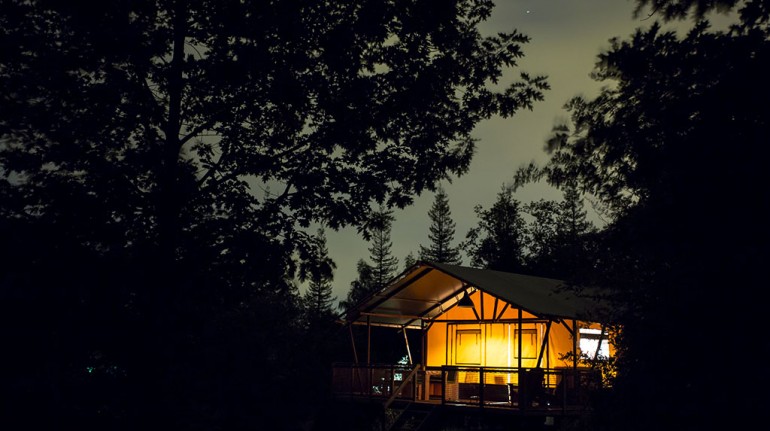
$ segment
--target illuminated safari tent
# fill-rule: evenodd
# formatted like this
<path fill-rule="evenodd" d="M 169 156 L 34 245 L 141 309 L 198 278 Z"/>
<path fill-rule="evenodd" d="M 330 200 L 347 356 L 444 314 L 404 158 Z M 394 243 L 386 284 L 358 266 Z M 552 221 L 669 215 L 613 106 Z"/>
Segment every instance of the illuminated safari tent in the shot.
<path fill-rule="evenodd" d="M 598 320 L 598 303 L 589 297 L 577 295 L 559 280 L 488 270 L 419 261 L 385 287 L 343 314 L 341 320 L 350 330 L 354 363 L 335 365 L 333 379 L 335 394 L 381 399 L 387 404 L 400 400 L 447 405 L 490 407 L 509 409 L 565 409 L 585 403 L 586 393 L 602 384 L 595 362 L 612 355 L 605 329 Z M 404 334 L 401 340 L 407 360 L 400 364 L 369 364 L 373 328 L 387 328 Z M 364 346 L 357 346 L 353 334 L 353 326 L 363 327 L 368 337 Z"/>

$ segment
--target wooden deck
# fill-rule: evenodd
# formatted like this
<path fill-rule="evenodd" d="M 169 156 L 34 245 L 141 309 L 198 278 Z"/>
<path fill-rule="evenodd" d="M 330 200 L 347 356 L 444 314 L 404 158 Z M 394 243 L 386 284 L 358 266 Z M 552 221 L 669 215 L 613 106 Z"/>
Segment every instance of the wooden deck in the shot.
<path fill-rule="evenodd" d="M 587 409 L 591 393 L 601 387 L 601 376 L 594 370 L 577 368 L 553 369 L 530 369 L 458 366 L 428 367 L 401 365 L 378 365 L 334 364 L 332 388 L 335 396 L 371 402 L 382 403 L 385 407 L 415 403 L 426 405 L 436 405 L 461 410 L 483 410 L 500 413 L 547 416 L 576 414 Z"/>

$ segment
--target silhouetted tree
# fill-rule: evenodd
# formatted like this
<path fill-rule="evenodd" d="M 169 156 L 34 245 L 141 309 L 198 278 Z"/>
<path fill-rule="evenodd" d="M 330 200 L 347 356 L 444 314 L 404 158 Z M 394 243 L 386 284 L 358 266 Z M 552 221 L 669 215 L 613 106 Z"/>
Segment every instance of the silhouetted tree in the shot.
<path fill-rule="evenodd" d="M 497 194 L 497 199 L 489 209 L 484 209 L 478 204 L 474 209 L 479 221 L 478 226 L 469 230 L 461 247 L 466 249 L 473 266 L 501 271 L 516 272 L 522 272 L 524 261 L 525 222 L 521 214 L 521 203 L 514 198 L 510 190 L 504 188 Z"/>
<path fill-rule="evenodd" d="M 346 299 L 340 302 L 340 306 L 344 311 L 356 305 L 373 292 L 377 286 L 374 280 L 373 271 L 373 267 L 363 259 L 359 259 L 357 263 L 357 278 L 352 283 Z"/>
<path fill-rule="evenodd" d="M 587 212 L 584 207 L 582 196 L 574 185 L 567 185 L 564 190 L 563 196 L 563 200 L 560 204 L 560 209 L 558 221 L 559 231 L 570 240 L 576 239 L 588 232 L 593 231 L 593 224 L 587 220 Z"/>
<path fill-rule="evenodd" d="M 410 251 L 404 259 L 403 267 L 404 269 L 405 270 L 409 268 L 414 265 L 417 261 L 417 260 L 414 256 L 414 254 Z"/>
<path fill-rule="evenodd" d="M 311 321 L 318 320 L 330 315 L 332 311 L 332 306 L 337 297 L 333 297 L 331 279 L 311 279 L 305 297 L 306 305 Z"/>
<path fill-rule="evenodd" d="M 609 287 L 618 303 L 614 319 L 623 325 L 620 341 L 619 372 L 612 395 L 606 398 L 589 429 L 712 429 L 716 423 L 729 423 L 738 428 L 751 426 L 737 411 L 759 408 L 759 399 L 737 395 L 751 390 L 747 381 L 729 377 L 716 386 L 711 383 L 709 361 L 687 361 L 687 365 L 673 366 L 676 361 L 691 357 L 705 346 L 713 346 L 721 364 L 736 371 L 738 364 L 728 357 L 729 348 L 717 340 L 729 340 L 729 346 L 750 346 L 759 334 L 761 307 L 751 299 L 765 278 L 762 269 L 768 255 L 768 188 L 753 186 L 766 183 L 767 138 L 770 132 L 770 112 L 766 101 L 770 95 L 770 40 L 765 13 L 752 13 L 724 32 L 711 31 L 706 22 L 696 22 L 686 35 L 663 30 L 659 24 L 635 32 L 628 41 L 613 40 L 610 50 L 600 55 L 594 77 L 609 82 L 595 99 L 573 98 L 567 105 L 572 122 L 555 130 L 548 146 L 552 156 L 544 167 L 532 170 L 556 185 L 574 181 L 608 208 L 613 219 L 602 233 L 593 283 Z M 712 2 L 671 1 L 652 4 L 688 8 Z M 721 205 L 718 200 L 751 188 L 752 199 L 732 199 Z M 766 11 L 766 2 L 745 2 L 750 11 Z M 703 331 L 701 322 L 712 322 L 717 309 L 720 322 Z M 743 330 L 736 331 L 724 322 L 739 322 Z"/>
<path fill-rule="evenodd" d="M 526 248 L 526 254 L 525 259 L 527 268 L 533 273 L 542 276 L 553 276 L 558 264 L 554 255 L 558 245 L 558 229 L 557 220 L 559 216 L 560 205 L 557 201 L 541 199 L 529 203 L 523 206 L 523 212 L 532 217 L 531 222 L 527 223 Z"/>
<path fill-rule="evenodd" d="M 595 236 L 596 228 L 587 218 L 587 212 L 584 207 L 583 196 L 573 184 L 567 184 L 564 188 L 563 199 L 559 204 L 559 211 L 557 221 L 557 246 L 554 251 L 555 260 L 559 268 L 558 276 L 576 283 L 585 278 L 587 272 L 594 270 L 595 260 Z"/>
<path fill-rule="evenodd" d="M 707 14 L 714 11 L 723 13 L 732 11 L 736 6 L 740 6 L 740 12 L 744 17 L 744 22 L 748 20 L 753 21 L 760 19 L 767 21 L 770 10 L 764 0 L 751 0 L 747 1 L 741 0 L 636 0 L 637 5 L 634 12 L 634 17 L 659 17 L 665 20 L 677 20 L 693 18 L 699 20 L 706 18 Z"/>
<path fill-rule="evenodd" d="M 392 242 L 390 238 L 391 226 L 393 219 L 392 213 L 381 206 L 379 210 L 372 219 L 370 229 L 370 238 L 369 257 L 371 264 L 361 258 L 357 263 L 357 279 L 352 282 L 346 300 L 341 302 L 341 308 L 346 309 L 351 308 L 367 297 L 384 287 L 397 274 L 398 260 L 391 253 Z"/>
<path fill-rule="evenodd" d="M 567 186 L 564 191 L 564 199 L 560 202 L 541 199 L 542 200 L 531 202 L 524 206 L 524 212 L 530 215 L 533 219 L 527 224 L 526 246 L 527 250 L 525 258 L 528 272 L 536 275 L 564 279 L 572 281 L 581 274 L 592 269 L 593 253 L 592 249 L 593 239 L 591 235 L 595 230 L 593 224 L 587 220 L 587 213 L 584 208 L 582 197 L 574 186 Z"/>
<path fill-rule="evenodd" d="M 333 320 L 334 313 L 333 309 L 333 305 L 336 300 L 332 291 L 333 270 L 336 269 L 336 265 L 328 256 L 328 250 L 326 244 L 326 237 L 323 229 L 319 229 L 317 235 L 317 239 L 322 257 L 316 260 L 321 264 L 311 270 L 308 279 L 308 288 L 304 296 L 305 305 L 309 322 L 311 325 L 316 325 L 320 322 Z"/>
<path fill-rule="evenodd" d="M 428 213 L 431 222 L 428 235 L 430 242 L 428 247 L 420 245 L 419 256 L 420 260 L 456 265 L 460 265 L 462 261 L 458 247 L 452 247 L 455 231 L 455 224 L 451 217 L 451 212 L 448 197 L 443 187 L 439 187 L 435 195 L 434 201 Z"/>
<path fill-rule="evenodd" d="M 9 233 L 5 261 L 17 264 L 16 252 L 27 259 L 23 265 L 2 265 L 2 286 L 9 296 L 7 315 L 36 326 L 12 324 L 27 349 L 8 348 L 25 372 L 8 376 L 6 388 L 23 388 L 4 412 L 65 427 L 138 428 L 150 423 L 161 428 L 245 428 L 257 424 L 281 429 L 285 420 L 273 406 L 298 375 L 288 372 L 296 358 L 298 295 L 294 279 L 315 264 L 317 246 L 303 228 L 318 222 L 335 229 L 349 224 L 365 230 L 373 201 L 400 208 L 441 179 L 467 172 L 475 144 L 470 134 L 478 122 L 497 114 L 508 116 L 540 99 L 544 78 L 524 75 L 499 92 L 487 88 L 521 57 L 526 37 L 516 31 L 483 38 L 476 27 L 489 16 L 492 3 L 463 0 L 438 9 L 426 3 L 167 0 L 64 2 L 1 0 L 0 5 L 0 186 L 2 231 Z M 53 352 L 28 361 L 25 352 Z"/>
<path fill-rule="evenodd" d="M 371 244 L 369 248 L 371 264 L 371 272 L 374 291 L 382 288 L 397 275 L 398 264 L 398 260 L 391 252 L 392 245 L 391 236 L 391 231 L 393 219 L 392 213 L 381 207 L 378 213 L 376 214 L 374 223 L 376 226 L 373 230 L 371 237 Z"/>
<path fill-rule="evenodd" d="M 297 346 L 293 352 L 302 359 L 293 362 L 291 372 L 299 375 L 304 382 L 302 386 L 303 396 L 314 401 L 303 416 L 308 424 L 321 414 L 321 409 L 328 408 L 327 403 L 331 395 L 332 367 L 333 362 L 347 359 L 350 341 L 346 337 L 346 333 L 341 332 L 337 320 L 338 312 L 332 290 L 333 273 L 337 266 L 328 255 L 324 228 L 319 228 L 314 238 L 319 256 L 314 259 L 316 265 L 311 265 L 307 273 L 303 274 L 309 285 L 302 299 L 304 307 L 303 332 L 293 340 Z"/>

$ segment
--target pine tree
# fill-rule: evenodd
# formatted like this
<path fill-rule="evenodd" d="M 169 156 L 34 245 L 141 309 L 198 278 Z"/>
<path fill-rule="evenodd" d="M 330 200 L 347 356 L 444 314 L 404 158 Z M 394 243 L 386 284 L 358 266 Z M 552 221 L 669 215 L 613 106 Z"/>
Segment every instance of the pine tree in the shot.
<path fill-rule="evenodd" d="M 409 268 L 415 264 L 417 260 L 414 256 L 414 254 L 410 251 L 404 259 L 404 266 L 403 266 L 405 270 Z"/>
<path fill-rule="evenodd" d="M 358 278 L 351 283 L 351 288 L 346 299 L 340 304 L 343 309 L 348 309 L 356 305 L 368 296 L 385 286 L 396 274 L 398 267 L 398 259 L 391 255 L 392 243 L 390 239 L 391 224 L 393 220 L 392 213 L 381 206 L 371 223 L 371 234 L 370 238 L 371 244 L 369 248 L 371 264 L 361 258 L 357 263 Z"/>
<path fill-rule="evenodd" d="M 319 229 L 317 236 L 320 258 L 318 261 L 322 264 L 312 270 L 310 274 L 308 289 L 304 296 L 306 310 L 309 322 L 312 324 L 332 315 L 333 313 L 332 305 L 336 299 L 333 295 L 332 290 L 333 270 L 337 267 L 332 260 L 328 259 L 328 249 L 326 245 L 326 237 L 323 229 Z"/>
<path fill-rule="evenodd" d="M 553 277 L 555 272 L 554 251 L 557 246 L 558 228 L 557 220 L 559 220 L 561 207 L 558 201 L 541 199 L 531 202 L 524 206 L 524 210 L 531 218 L 527 226 L 526 257 L 526 266 L 529 272 L 535 275 L 547 277 Z"/>
<path fill-rule="evenodd" d="M 480 220 L 478 226 L 470 230 L 466 236 L 466 241 L 460 246 L 467 248 L 473 266 L 502 271 L 521 272 L 524 267 L 523 257 L 524 253 L 523 247 L 526 231 L 525 222 L 521 214 L 521 203 L 512 197 L 512 191 L 504 188 L 498 195 L 497 201 L 486 211 L 480 206 L 476 206 L 474 210 Z"/>
<path fill-rule="evenodd" d="M 584 208 L 582 196 L 574 185 L 568 185 L 564 191 L 564 199 L 560 204 L 559 216 L 557 222 L 558 233 L 569 242 L 574 243 L 581 236 L 594 230 L 593 224 L 587 220 L 587 212 Z"/>
<path fill-rule="evenodd" d="M 584 209 L 582 196 L 573 185 L 567 185 L 564 190 L 564 197 L 561 202 L 546 200 L 535 201 L 526 205 L 524 209 L 532 218 L 527 228 L 527 249 L 526 264 L 528 272 L 541 276 L 560 278 L 571 278 L 590 267 L 589 235 L 596 230 L 592 223 L 587 220 L 587 213 Z"/>
<path fill-rule="evenodd" d="M 367 263 L 364 259 L 360 259 L 357 263 L 357 271 L 358 275 L 357 279 L 351 282 L 351 287 L 345 300 L 341 301 L 340 306 L 344 311 L 355 306 L 375 290 L 376 286 L 373 277 L 373 267 Z"/>
<path fill-rule="evenodd" d="M 372 276 L 374 284 L 374 288 L 378 290 L 386 285 L 396 274 L 398 266 L 398 259 L 391 254 L 392 241 L 390 236 L 393 218 L 392 212 L 388 211 L 381 207 L 379 211 L 376 215 L 375 225 L 376 227 L 372 235 L 372 243 L 369 249 L 372 266 Z"/>
<path fill-rule="evenodd" d="M 431 242 L 428 247 L 420 246 L 419 256 L 421 260 L 456 265 L 460 265 L 462 261 L 458 248 L 451 245 L 454 238 L 455 230 L 455 224 L 451 217 L 451 213 L 447 194 L 442 187 L 439 187 L 432 206 L 428 213 L 431 223 L 428 236 Z"/>

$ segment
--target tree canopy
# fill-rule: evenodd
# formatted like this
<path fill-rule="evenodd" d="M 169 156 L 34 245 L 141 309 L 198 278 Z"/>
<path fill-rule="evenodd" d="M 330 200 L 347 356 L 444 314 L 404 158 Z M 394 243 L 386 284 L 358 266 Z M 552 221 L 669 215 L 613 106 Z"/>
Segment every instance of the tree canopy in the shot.
<path fill-rule="evenodd" d="M 593 77 L 606 84 L 596 98 L 575 97 L 565 105 L 571 121 L 556 128 L 547 145 L 551 159 L 543 166 L 520 170 L 518 179 L 546 178 L 552 185 L 575 184 L 609 210 L 610 222 L 600 235 L 591 283 L 609 287 L 617 301 L 615 320 L 623 325 L 619 347 L 619 373 L 613 392 L 589 429 L 703 429 L 729 421 L 736 427 L 744 425 L 733 413 L 749 406 L 758 407 L 755 400 L 736 396 L 750 390 L 748 382 L 730 377 L 714 388 L 709 377 L 714 362 L 730 368 L 740 366 L 727 346 L 752 346 L 761 311 L 753 299 L 765 276 L 760 272 L 768 254 L 768 191 L 760 185 L 766 183 L 767 138 L 770 127 L 767 99 L 770 94 L 770 40 L 766 15 L 753 14 L 749 20 L 744 11 L 765 11 L 766 2 L 740 2 L 739 21 L 726 31 L 713 31 L 706 21 L 696 20 L 685 34 L 664 30 L 660 23 L 636 31 L 628 40 L 612 39 L 610 49 L 600 55 Z M 738 2 L 644 1 L 640 5 L 654 4 L 670 19 L 680 16 L 672 7 L 687 11 L 695 7 L 706 11 Z"/>
<path fill-rule="evenodd" d="M 121 196 L 122 224 L 143 222 L 152 233 L 168 216 L 173 227 L 180 216 L 196 210 L 211 213 L 244 211 L 258 216 L 260 229 L 285 234 L 312 222 L 323 221 L 332 229 L 351 223 L 365 225 L 372 200 L 401 208 L 439 179 L 466 171 L 474 146 L 470 133 L 477 122 L 494 114 L 508 115 L 540 98 L 544 79 L 525 76 L 500 93 L 489 89 L 489 84 L 498 81 L 505 67 L 514 66 L 528 37 L 515 32 L 482 38 L 476 26 L 490 14 L 491 2 L 458 2 L 439 13 L 422 2 L 399 4 L 381 1 L 354 2 L 245 2 L 173 1 L 105 2 L 98 7 L 4 0 L 3 38 L 8 48 L 4 70 L 3 167 L 31 205 L 42 186 L 57 180 L 111 188 Z M 39 198 L 37 211 L 44 214 L 55 205 Z M 155 204 L 137 213 L 131 199 Z M 96 188 L 94 195 L 108 195 Z"/>
<path fill-rule="evenodd" d="M 401 208 L 442 179 L 467 172 L 474 148 L 473 127 L 493 115 L 509 116 L 542 98 L 546 80 L 524 74 L 504 89 L 492 89 L 507 68 L 515 67 L 528 38 L 517 31 L 482 37 L 477 26 L 491 14 L 492 2 L 463 0 L 438 7 L 432 2 L 371 0 L 354 2 L 159 0 L 84 2 L 0 0 L 0 198 L 0 222 L 6 243 L 1 283 L 9 298 L 7 318 L 20 330 L 13 338 L 28 348 L 12 349 L 15 355 L 34 352 L 34 360 L 19 356 L 12 361 L 23 369 L 7 386 L 25 388 L 10 411 L 51 411 L 33 416 L 56 422 L 66 411 L 72 427 L 96 421 L 138 427 L 156 417 L 164 428 L 240 426 L 280 418 L 271 406 L 292 375 L 279 371 L 262 380 L 255 370 L 285 369 L 287 356 L 294 358 L 299 298 L 294 279 L 309 276 L 325 253 L 307 228 L 316 222 L 334 229 L 351 225 L 368 234 L 377 204 Z M 89 370 L 95 371 L 118 398 L 100 397 Z M 262 410 L 249 412 L 243 406 L 258 399 Z M 241 362 L 224 366 L 236 350 Z M 48 375 L 35 376 L 34 369 L 48 370 Z"/>

